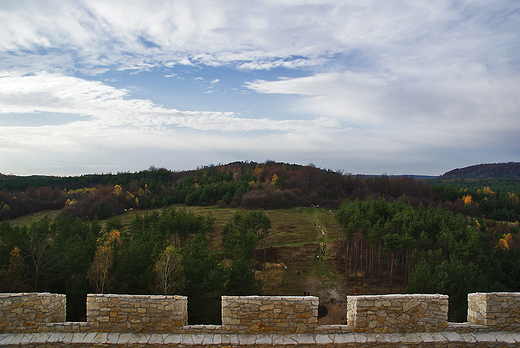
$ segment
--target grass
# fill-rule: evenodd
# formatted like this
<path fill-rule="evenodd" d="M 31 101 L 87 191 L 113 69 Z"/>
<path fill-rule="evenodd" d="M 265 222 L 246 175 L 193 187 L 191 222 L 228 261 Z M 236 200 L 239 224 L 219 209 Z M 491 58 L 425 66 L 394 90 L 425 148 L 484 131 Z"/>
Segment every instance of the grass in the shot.
<path fill-rule="evenodd" d="M 42 220 L 46 216 L 50 218 L 51 220 L 55 220 L 61 212 L 63 210 L 45 210 L 36 213 L 24 215 L 13 219 L 8 221 L 14 226 L 22 226 L 29 225 L 38 221 Z"/>

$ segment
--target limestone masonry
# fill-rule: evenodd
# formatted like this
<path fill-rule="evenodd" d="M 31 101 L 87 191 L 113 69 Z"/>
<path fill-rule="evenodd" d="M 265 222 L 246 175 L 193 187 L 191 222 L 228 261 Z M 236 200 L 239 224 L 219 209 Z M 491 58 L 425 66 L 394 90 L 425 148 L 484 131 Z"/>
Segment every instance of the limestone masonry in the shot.
<path fill-rule="evenodd" d="M 222 296 L 222 325 L 187 325 L 187 298 L 182 296 L 89 294 L 87 298 L 87 322 L 65 322 L 66 299 L 64 295 L 44 293 L 22 293 L 18 294 L 0 294 L 0 347 L 206 347 L 285 347 L 289 346 L 308 347 L 489 347 L 520 347 L 520 293 L 477 293 L 468 295 L 468 323 L 451 323 L 447 322 L 448 296 L 435 294 L 348 296 L 347 301 L 347 325 L 317 325 L 319 298 L 310 296 Z"/>
<path fill-rule="evenodd" d="M 177 327 L 181 327 L 187 325 L 187 297 L 181 296 L 137 295 L 113 295 L 89 294 L 87 297 L 87 322 L 92 329 L 102 332 L 114 331 L 121 332 L 172 332 Z"/>
<path fill-rule="evenodd" d="M 439 294 L 429 295 L 413 294 L 415 295 L 381 295 L 351 296 L 347 297 L 347 324 L 355 328 L 355 332 L 372 332 L 379 333 L 402 332 L 421 332 L 440 331 L 444 329 L 448 326 L 448 296 Z"/>
<path fill-rule="evenodd" d="M 308 296 L 303 297 L 257 296 L 240 297 L 236 296 L 222 296 L 222 326 L 227 332 L 239 333 L 256 334 L 270 332 L 282 334 L 301 334 L 316 329 L 318 312 L 319 298 Z"/>

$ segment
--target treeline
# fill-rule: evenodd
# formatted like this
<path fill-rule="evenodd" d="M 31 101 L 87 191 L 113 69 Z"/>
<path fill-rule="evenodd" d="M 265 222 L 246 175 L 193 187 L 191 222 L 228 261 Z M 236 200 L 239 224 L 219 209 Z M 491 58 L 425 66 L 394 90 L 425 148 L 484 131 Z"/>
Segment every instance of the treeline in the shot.
<path fill-rule="evenodd" d="M 453 212 L 468 215 L 475 217 L 487 218 L 492 220 L 518 222 L 520 219 L 520 192 L 514 193 L 515 192 L 492 191 L 490 187 L 485 187 L 474 190 L 470 189 L 457 188 L 441 186 L 436 186 L 435 189 L 444 205 L 450 208 Z"/>
<path fill-rule="evenodd" d="M 176 172 L 153 168 L 137 173 L 127 173 L 109 174 L 64 178 L 60 182 L 57 177 L 12 177 L 8 180 L 0 181 L 0 221 L 46 209 L 62 209 L 65 205 L 67 213 L 75 217 L 91 220 L 95 218 L 101 219 L 120 214 L 129 209 L 138 208 L 155 208 L 167 206 L 175 203 L 190 205 L 213 205 L 252 208 L 271 209 L 315 205 L 338 207 L 345 197 L 363 198 L 369 195 L 383 195 L 395 197 L 405 194 L 415 197 L 419 201 L 435 200 L 436 192 L 423 182 L 410 177 L 390 178 L 385 176 L 368 178 L 343 174 L 310 166 L 293 165 L 271 162 L 262 163 L 246 162 L 237 162 L 226 165 L 205 167 L 194 171 Z M 30 185 L 53 183 L 57 186 L 46 186 L 35 189 Z M 53 195 L 41 194 L 41 191 L 54 193 Z"/>
<path fill-rule="evenodd" d="M 171 209 L 160 213 L 155 212 L 137 216 L 125 230 L 117 218 L 109 220 L 103 229 L 96 219 L 89 223 L 65 214 L 59 221 L 53 222 L 46 218 L 29 226 L 17 227 L 5 222 L 0 224 L 0 292 L 47 291 L 67 294 L 67 320 L 85 320 L 86 293 L 161 294 L 178 294 L 187 295 L 189 299 L 189 323 L 218 323 L 220 319 L 220 295 L 246 295 L 259 294 L 261 286 L 254 276 L 253 263 L 253 251 L 270 227 L 270 221 L 262 211 L 253 211 L 247 214 L 236 213 L 222 230 L 222 243 L 217 252 L 215 247 L 209 244 L 208 234 L 213 233 L 214 217 L 197 215 L 182 209 L 177 210 Z"/>
<path fill-rule="evenodd" d="M 344 200 L 386 197 L 393 200 L 405 194 L 414 205 L 442 204 L 454 212 L 505 221 L 520 221 L 520 184 L 515 186 L 519 191 L 503 191 L 484 186 L 472 189 L 442 185 L 437 181 L 415 179 L 409 176 L 389 177 L 385 175 L 369 177 L 351 175 L 317 168 L 311 165 L 303 166 L 269 161 L 265 163 L 237 162 L 224 165 L 203 167 L 193 171 L 177 172 L 154 168 L 136 173 L 101 174 L 76 177 L 22 177 L 0 176 L 0 221 L 47 209 L 59 209 L 66 207 L 65 212 L 72 216 L 87 220 L 107 218 L 135 208 L 156 208 L 177 204 L 206 206 L 211 205 L 260 209 L 273 209 L 315 205 L 338 208 Z M 47 186 L 24 186 L 46 184 Z M 471 205 L 466 203 L 471 196 Z"/>
<path fill-rule="evenodd" d="M 373 284 L 387 282 L 389 294 L 397 284 L 406 287 L 409 293 L 442 293 L 450 296 L 449 317 L 451 321 L 465 321 L 467 310 L 467 296 L 468 292 L 489 291 L 518 291 L 520 287 L 520 241 L 518 237 L 518 225 L 500 224 L 486 219 L 466 217 L 452 212 L 441 205 L 415 206 L 404 196 L 394 201 L 382 198 L 350 201 L 343 204 L 337 215 L 342 231 L 336 258 L 338 268 L 343 272 L 350 291 L 356 285 L 365 288 L 360 291 L 369 291 Z"/>
<path fill-rule="evenodd" d="M 474 191 L 488 187 L 495 192 L 512 193 L 520 194 L 520 178 L 483 178 L 479 179 L 469 178 L 447 178 L 439 177 L 437 178 L 428 179 L 428 183 L 433 186 L 440 186 L 455 189 L 466 189 Z"/>
<path fill-rule="evenodd" d="M 170 171 L 164 168 L 156 168 L 152 165 L 149 169 L 137 172 L 119 172 L 115 174 L 111 173 L 93 174 L 89 174 L 78 176 L 65 176 L 67 177 L 38 175 L 26 176 L 4 175 L 0 173 L 0 189 L 11 191 L 23 191 L 30 187 L 46 187 L 44 186 L 55 187 L 64 190 L 72 190 L 84 188 L 94 187 L 98 185 L 129 185 L 134 180 L 144 186 L 144 181 L 151 181 L 159 183 L 165 183 L 171 180 L 176 173 Z"/>

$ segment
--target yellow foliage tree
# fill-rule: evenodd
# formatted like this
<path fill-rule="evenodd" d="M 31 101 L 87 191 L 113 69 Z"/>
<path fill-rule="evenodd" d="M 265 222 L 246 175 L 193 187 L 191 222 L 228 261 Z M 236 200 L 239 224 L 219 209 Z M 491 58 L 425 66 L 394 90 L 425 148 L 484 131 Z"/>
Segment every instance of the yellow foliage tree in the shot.
<path fill-rule="evenodd" d="M 113 194 L 116 196 L 121 196 L 123 191 L 121 186 L 119 185 L 115 185 L 113 190 Z"/>
<path fill-rule="evenodd" d="M 158 292 L 165 295 L 172 295 L 181 290 L 184 283 L 184 270 L 183 270 L 181 257 L 173 245 L 169 245 L 161 255 L 154 268 L 155 280 L 156 287 Z"/>
<path fill-rule="evenodd" d="M 512 243 L 513 243 L 513 239 L 511 234 L 509 232 L 507 235 L 503 235 L 503 238 L 500 239 L 495 248 L 495 250 L 501 250 L 505 251 L 509 250 Z"/>
<path fill-rule="evenodd" d="M 96 252 L 87 276 L 90 284 L 95 290 L 98 293 L 104 293 L 109 286 L 111 281 L 110 272 L 113 264 L 114 254 L 114 246 L 121 243 L 120 236 L 120 232 L 116 230 L 112 230 L 103 244 L 98 249 Z"/>
<path fill-rule="evenodd" d="M 469 195 L 464 196 L 463 198 L 464 204 L 471 204 L 472 202 L 472 196 L 468 194 Z"/>
<path fill-rule="evenodd" d="M 276 184 L 278 180 L 278 177 L 275 172 L 272 177 L 271 182 L 272 184 Z"/>
<path fill-rule="evenodd" d="M 253 175 L 256 179 L 258 182 L 260 179 L 261 175 L 263 171 L 263 167 L 262 169 L 258 164 L 255 167 L 254 172 L 253 170 Z"/>
<path fill-rule="evenodd" d="M 495 193 L 489 188 L 491 187 L 486 187 L 483 189 L 483 193 L 487 195 L 491 195 Z"/>

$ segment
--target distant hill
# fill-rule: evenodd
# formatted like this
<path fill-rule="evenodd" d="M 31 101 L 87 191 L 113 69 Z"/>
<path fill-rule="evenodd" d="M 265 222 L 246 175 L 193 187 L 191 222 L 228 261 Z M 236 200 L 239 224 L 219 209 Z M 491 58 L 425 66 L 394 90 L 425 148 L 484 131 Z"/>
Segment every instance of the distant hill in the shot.
<path fill-rule="evenodd" d="M 520 162 L 510 162 L 506 163 L 502 163 L 482 164 L 470 166 L 463 168 L 459 168 L 449 171 L 442 175 L 436 178 L 427 181 L 432 185 L 436 185 L 441 186 L 474 190 L 482 189 L 488 186 L 492 191 L 511 192 L 520 192 Z"/>
<path fill-rule="evenodd" d="M 497 179 L 520 178 L 520 162 L 510 162 L 506 163 L 480 164 L 462 168 L 458 168 L 447 172 L 439 177 L 442 179 L 490 179 L 492 178 Z"/>

